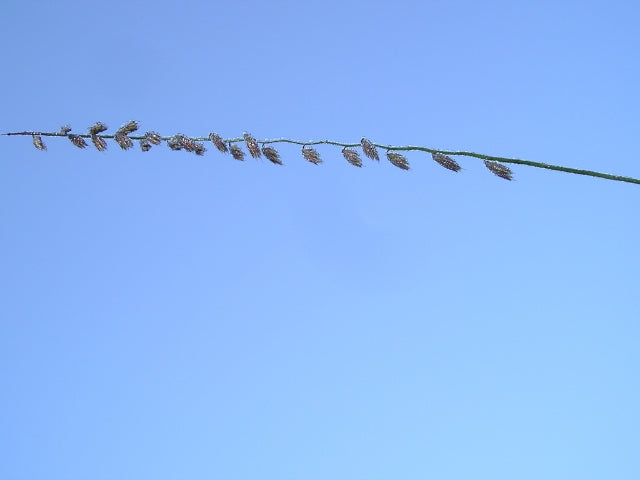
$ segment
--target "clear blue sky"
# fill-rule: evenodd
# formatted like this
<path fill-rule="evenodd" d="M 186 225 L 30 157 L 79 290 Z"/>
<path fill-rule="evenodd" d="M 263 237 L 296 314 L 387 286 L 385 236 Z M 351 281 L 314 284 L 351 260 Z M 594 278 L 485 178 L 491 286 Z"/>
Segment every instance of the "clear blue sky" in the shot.
<path fill-rule="evenodd" d="M 211 148 L 203 158 L 157 146 L 149 152 L 74 148 L 67 139 L 46 139 L 48 152 L 35 151 L 29 137 L 0 137 L 0 268 L 0 478 L 64 480 L 217 479 L 428 479 L 449 480 L 640 479 L 640 429 L 639 186 L 513 165 L 513 183 L 494 177 L 479 160 L 459 158 L 464 170 L 457 174 L 441 168 L 423 153 L 408 153 L 412 171 L 400 171 L 385 160 L 357 169 L 346 163 L 336 147 L 318 147 L 325 163 L 317 167 L 302 160 L 298 146 L 280 146 L 284 167 L 249 158 L 239 163 Z M 164 134 L 240 136 L 245 130 L 260 138 L 330 139 L 353 142 L 365 136 L 378 143 L 469 150 L 640 177 L 637 148 L 640 119 L 640 10 L 636 2 L 575 1 L 293 2 L 48 2 L 6 0 L 0 7 L 0 51 L 3 63 L 0 131 L 55 130 L 68 122 L 79 134 L 97 120 L 114 130 L 129 119 Z"/>

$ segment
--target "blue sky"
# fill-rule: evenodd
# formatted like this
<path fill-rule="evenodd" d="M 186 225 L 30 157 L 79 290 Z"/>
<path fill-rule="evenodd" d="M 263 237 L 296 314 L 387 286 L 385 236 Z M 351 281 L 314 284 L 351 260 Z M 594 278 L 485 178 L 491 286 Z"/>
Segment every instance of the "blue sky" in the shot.
<path fill-rule="evenodd" d="M 476 159 L 457 158 L 464 169 L 457 174 L 443 169 L 422 152 L 409 153 L 410 172 L 367 160 L 361 170 L 346 163 L 336 147 L 320 146 L 321 167 L 304 162 L 296 145 L 278 145 L 285 166 L 249 158 L 241 163 L 210 148 L 204 158 L 155 146 L 150 152 L 78 149 L 62 138 L 46 139 L 48 152 L 35 151 L 29 137 L 1 137 L 0 240 L 2 247 L 0 289 L 0 477 L 10 479 L 412 479 L 638 479 L 640 419 L 638 261 L 638 186 L 514 165 L 513 183 L 495 177 Z M 363 135 L 378 143 L 467 150 L 640 177 L 636 143 L 640 117 L 639 10 L 635 2 L 191 2 L 69 2 L 4 1 L 0 7 L 3 100 L 0 132 L 23 130 L 55 131 L 69 123 L 77 134 L 99 120 L 113 130 L 136 118 L 144 130 L 203 137 L 213 130 L 230 139 L 248 131 L 258 138 L 329 139 L 356 143 Z"/>

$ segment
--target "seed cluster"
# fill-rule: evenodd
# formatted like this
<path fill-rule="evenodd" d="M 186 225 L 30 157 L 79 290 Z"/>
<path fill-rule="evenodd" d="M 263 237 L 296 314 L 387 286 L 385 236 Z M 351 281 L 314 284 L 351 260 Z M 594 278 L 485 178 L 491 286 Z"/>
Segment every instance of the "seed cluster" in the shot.
<path fill-rule="evenodd" d="M 88 128 L 88 134 L 72 134 L 70 126 L 66 125 L 60 128 L 59 133 L 23 132 L 19 134 L 31 135 L 35 148 L 39 150 L 47 150 L 41 136 L 65 136 L 77 147 L 83 149 L 87 147 L 86 139 L 90 139 L 98 151 L 107 150 L 107 139 L 113 139 L 124 151 L 134 147 L 134 140 L 138 141 L 142 151 L 146 152 L 165 141 L 171 150 L 181 150 L 203 156 L 206 150 L 202 141 L 211 141 L 219 152 L 228 153 L 236 160 L 245 161 L 245 152 L 238 143 L 244 143 L 249 154 L 256 159 L 263 156 L 273 164 L 283 165 L 279 152 L 273 146 L 264 144 L 283 142 L 303 144 L 300 142 L 284 139 L 259 141 L 249 133 L 245 132 L 241 139 L 226 140 L 217 133 L 211 132 L 208 137 L 195 139 L 180 133 L 164 138 L 158 132 L 150 131 L 141 136 L 132 136 L 139 128 L 138 122 L 130 121 L 123 125 L 112 135 L 103 134 L 108 128 L 103 122 L 97 122 Z M 380 160 L 377 148 L 386 149 L 387 160 L 393 165 L 402 170 L 410 170 L 409 160 L 399 150 L 417 150 L 417 147 L 395 147 L 378 145 L 363 137 L 359 144 L 365 157 L 376 161 Z M 359 151 L 350 144 L 340 144 L 336 142 L 312 142 L 312 144 L 325 143 L 336 145 L 347 145 L 342 148 L 342 154 L 347 162 L 356 167 L 362 167 L 363 163 Z M 485 167 L 498 177 L 512 181 L 512 171 L 505 165 L 493 160 L 484 160 Z M 461 167 L 456 160 L 441 152 L 432 152 L 432 159 L 441 166 L 453 172 L 459 172 Z M 307 161 L 316 165 L 323 163 L 320 153 L 314 148 L 305 143 L 301 151 L 302 157 Z"/>

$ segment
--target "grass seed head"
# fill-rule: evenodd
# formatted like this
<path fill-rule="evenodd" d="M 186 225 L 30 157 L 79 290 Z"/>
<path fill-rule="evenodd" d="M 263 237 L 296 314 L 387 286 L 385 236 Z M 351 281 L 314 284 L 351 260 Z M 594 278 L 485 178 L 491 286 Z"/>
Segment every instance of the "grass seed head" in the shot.
<path fill-rule="evenodd" d="M 506 166 L 502 164 L 495 161 L 488 160 L 484 160 L 485 166 L 493 173 L 497 176 L 506 180 L 512 181 L 512 171 Z"/>
<path fill-rule="evenodd" d="M 279 165 L 283 165 L 283 163 L 280 158 L 279 152 L 274 148 L 270 146 L 263 146 L 262 149 L 262 154 L 270 161 L 275 164 Z"/>
<path fill-rule="evenodd" d="M 432 159 L 445 168 L 455 172 L 458 172 L 461 168 L 459 164 L 454 160 L 450 157 L 438 152 L 432 153 Z"/>
<path fill-rule="evenodd" d="M 243 150 L 238 146 L 234 144 L 231 144 L 229 148 L 230 152 L 234 159 L 241 161 L 243 161 L 245 156 L 245 154 Z"/>
<path fill-rule="evenodd" d="M 343 147 L 342 153 L 346 160 L 351 164 L 357 167 L 362 167 L 362 161 L 357 151 L 352 149 L 344 148 Z"/>
<path fill-rule="evenodd" d="M 96 135 L 103 132 L 107 130 L 107 126 L 100 122 L 97 122 L 88 129 L 91 135 Z"/>
<path fill-rule="evenodd" d="M 302 150 L 302 154 L 305 159 L 311 163 L 318 165 L 318 164 L 322 163 L 322 159 L 320 157 L 319 153 L 313 148 L 308 147 L 310 148 L 303 147 Z"/>
<path fill-rule="evenodd" d="M 153 132 L 146 132 L 145 135 L 145 139 L 151 144 L 156 145 L 160 145 L 162 140 L 161 136 L 156 132 L 151 131 Z"/>
<path fill-rule="evenodd" d="M 123 150 L 125 150 L 129 149 L 133 147 L 133 143 L 131 139 L 125 134 L 119 131 L 114 135 L 114 139 Z"/>
<path fill-rule="evenodd" d="M 257 158 L 261 157 L 261 153 L 258 145 L 254 137 L 253 137 L 248 133 L 244 133 L 243 136 L 246 145 L 249 152 L 253 158 Z"/>
<path fill-rule="evenodd" d="M 194 142 L 194 153 L 199 156 L 203 156 L 206 151 L 206 149 L 204 145 L 200 142 Z"/>
<path fill-rule="evenodd" d="M 127 135 L 134 132 L 138 129 L 138 122 L 133 120 L 128 122 L 122 126 L 118 129 L 117 133 L 121 133 Z"/>
<path fill-rule="evenodd" d="M 32 138 L 33 144 L 37 150 L 47 150 L 47 148 L 42 139 L 41 136 L 37 135 L 33 135 Z"/>
<path fill-rule="evenodd" d="M 395 152 L 387 152 L 387 157 L 390 163 L 399 168 L 405 170 L 409 170 L 410 168 L 408 161 L 405 156 Z"/>
<path fill-rule="evenodd" d="M 228 148 L 227 146 L 221 137 L 216 133 L 211 132 L 209 136 L 210 139 L 214 144 L 219 151 L 223 153 L 227 153 L 228 152 Z"/>
<path fill-rule="evenodd" d="M 171 150 L 181 150 L 183 147 L 180 142 L 176 137 L 171 137 L 167 142 L 167 144 Z"/>
<path fill-rule="evenodd" d="M 196 148 L 195 142 L 190 138 L 182 134 L 177 134 L 173 137 L 180 148 L 185 150 L 189 152 L 194 152 Z"/>
<path fill-rule="evenodd" d="M 93 133 L 92 132 L 91 137 L 92 142 L 98 151 L 105 151 L 107 148 L 107 144 L 104 138 L 97 135 L 97 134 Z"/>
<path fill-rule="evenodd" d="M 73 144 L 77 147 L 82 149 L 86 148 L 87 144 L 85 140 L 81 136 L 73 134 L 68 134 L 68 137 Z"/>
<path fill-rule="evenodd" d="M 366 138 L 362 138 L 361 143 L 363 151 L 368 158 L 373 159 L 379 161 L 379 158 L 378 153 L 374 145 L 368 140 Z"/>

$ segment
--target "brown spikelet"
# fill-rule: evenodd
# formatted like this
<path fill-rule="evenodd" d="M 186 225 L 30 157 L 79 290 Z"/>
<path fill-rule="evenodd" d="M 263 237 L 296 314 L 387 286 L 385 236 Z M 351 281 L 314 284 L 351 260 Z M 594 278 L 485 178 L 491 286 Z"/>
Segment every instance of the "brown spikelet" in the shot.
<path fill-rule="evenodd" d="M 107 145 L 105 139 L 101 137 L 94 133 L 93 134 L 92 132 L 91 137 L 92 142 L 98 151 L 104 151 L 107 149 Z"/>
<path fill-rule="evenodd" d="M 373 159 L 379 161 L 379 158 L 378 153 L 374 145 L 368 140 L 366 138 L 362 138 L 361 143 L 363 151 L 368 158 Z"/>
<path fill-rule="evenodd" d="M 105 131 L 109 128 L 101 122 L 97 122 L 88 129 L 92 142 L 98 151 L 103 151 L 107 149 L 107 145 L 105 139 L 97 135 Z"/>
<path fill-rule="evenodd" d="M 404 170 L 408 170 L 410 169 L 408 161 L 405 156 L 395 152 L 387 152 L 387 157 L 390 163 L 399 168 Z"/>
<path fill-rule="evenodd" d="M 151 145 L 150 141 L 146 138 L 144 138 L 140 140 L 140 146 L 142 151 L 145 152 L 149 151 L 150 150 L 152 145 Z"/>
<path fill-rule="evenodd" d="M 445 168 L 455 172 L 458 172 L 461 168 L 459 164 L 454 160 L 450 157 L 438 152 L 432 153 L 432 159 Z"/>
<path fill-rule="evenodd" d="M 129 149 L 133 147 L 133 143 L 131 139 L 125 134 L 119 131 L 114 135 L 114 139 L 123 150 L 125 150 Z"/>
<path fill-rule="evenodd" d="M 168 139 L 167 144 L 171 150 L 181 150 L 183 147 L 180 141 L 179 141 L 175 136 Z"/>
<path fill-rule="evenodd" d="M 512 179 L 512 171 L 506 166 L 502 164 L 495 161 L 484 160 L 485 166 L 493 173 L 497 176 L 504 179 L 511 181 Z"/>
<path fill-rule="evenodd" d="M 107 126 L 100 122 L 96 122 L 93 126 L 89 127 L 89 133 L 92 135 L 96 135 L 103 132 L 107 130 L 108 128 Z"/>
<path fill-rule="evenodd" d="M 230 152 L 234 159 L 241 161 L 243 161 L 245 156 L 244 152 L 241 148 L 234 144 L 231 144 L 229 148 Z"/>
<path fill-rule="evenodd" d="M 129 121 L 118 129 L 116 133 L 121 133 L 127 135 L 134 132 L 138 129 L 138 125 L 137 121 Z"/>
<path fill-rule="evenodd" d="M 70 126 L 69 125 L 65 125 L 60 128 L 60 132 L 62 135 L 66 135 L 72 130 Z"/>
<path fill-rule="evenodd" d="M 274 148 L 270 146 L 263 146 L 262 149 L 262 154 L 270 161 L 275 164 L 279 165 L 283 165 L 283 163 L 280 158 L 279 152 Z"/>
<path fill-rule="evenodd" d="M 352 149 L 343 148 L 342 153 L 346 160 L 351 164 L 357 167 L 362 167 L 362 162 L 357 151 L 356 151 Z"/>
<path fill-rule="evenodd" d="M 246 145 L 249 152 L 253 158 L 257 158 L 261 157 L 261 153 L 258 145 L 254 137 L 253 137 L 248 133 L 244 132 L 243 136 Z"/>
<path fill-rule="evenodd" d="M 199 156 L 203 156 L 206 151 L 206 149 L 204 145 L 200 142 L 194 142 L 194 153 Z"/>
<path fill-rule="evenodd" d="M 185 150 L 189 152 L 194 152 L 196 148 L 196 144 L 192 139 L 185 136 L 179 136 L 179 141 Z"/>
<path fill-rule="evenodd" d="M 156 132 L 151 131 L 153 132 L 146 132 L 145 135 L 145 139 L 151 144 L 156 145 L 160 145 L 162 140 L 161 136 Z"/>
<path fill-rule="evenodd" d="M 228 152 L 228 149 L 222 138 L 216 133 L 211 132 L 209 136 L 210 140 L 213 142 L 216 147 L 220 152 L 224 153 Z"/>
<path fill-rule="evenodd" d="M 322 163 L 322 159 L 321 159 L 319 154 L 315 149 L 311 148 L 306 148 L 304 145 L 302 149 L 302 154 L 305 159 L 310 162 L 316 165 Z"/>
<path fill-rule="evenodd" d="M 81 136 L 73 134 L 68 134 L 68 137 L 73 144 L 77 147 L 83 149 L 87 146 L 87 144 L 85 140 Z"/>
<path fill-rule="evenodd" d="M 173 137 L 179 146 L 189 152 L 191 152 L 195 151 L 196 146 L 194 141 L 190 138 L 182 134 L 177 134 Z"/>
<path fill-rule="evenodd" d="M 36 149 L 41 150 L 47 150 L 47 148 L 42 139 L 41 136 L 37 135 L 33 135 L 32 138 L 33 143 Z"/>

